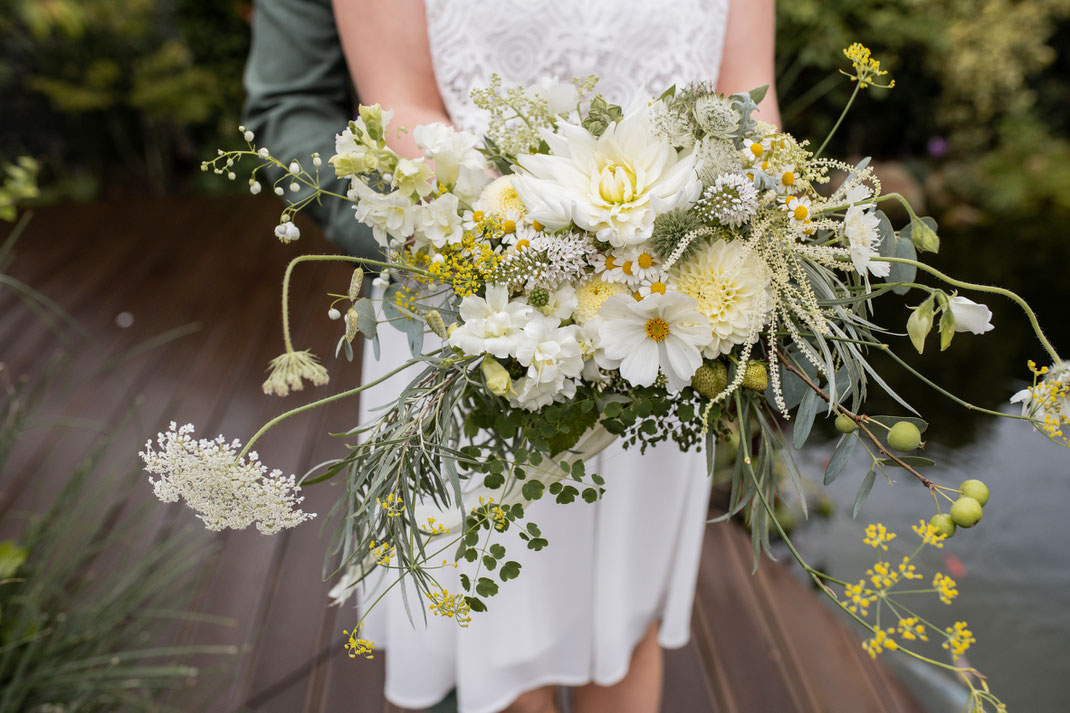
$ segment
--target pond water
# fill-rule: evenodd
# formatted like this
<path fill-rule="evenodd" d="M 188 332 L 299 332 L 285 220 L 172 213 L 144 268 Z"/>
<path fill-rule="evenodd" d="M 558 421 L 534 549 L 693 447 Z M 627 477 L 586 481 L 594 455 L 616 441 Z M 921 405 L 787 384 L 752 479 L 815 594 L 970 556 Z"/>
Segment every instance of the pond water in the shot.
<path fill-rule="evenodd" d="M 971 663 L 989 675 L 992 687 L 1014 712 L 1029 713 L 1070 710 L 1070 666 L 1065 657 L 1070 646 L 1070 450 L 1048 441 L 1024 422 L 980 415 L 958 406 L 924 385 L 912 382 L 910 375 L 892 362 L 875 359 L 873 363 L 930 424 L 925 455 L 938 463 L 925 473 L 941 485 L 956 486 L 965 478 L 981 478 L 993 493 L 981 523 L 969 530 L 960 529 L 941 551 L 927 548 L 918 566 L 930 579 L 937 568 L 956 578 L 960 595 L 949 608 L 933 595 L 916 595 L 917 611 L 945 625 L 965 618 L 978 641 L 966 655 Z M 1012 288 L 1030 300 L 1056 349 L 1070 358 L 1070 324 L 1063 314 L 1069 292 L 1064 271 L 1070 263 L 1070 238 L 1063 227 L 1040 224 L 981 228 L 944 235 L 941 255 L 927 260 L 955 277 Z M 936 512 L 929 494 L 906 471 L 892 470 L 894 485 L 879 478 L 856 521 L 849 516 L 856 491 L 871 462 L 864 452 L 824 493 L 835 503 L 835 514 L 828 520 L 813 519 L 794 534 L 803 554 L 834 576 L 856 582 L 874 560 L 874 550 L 861 542 L 866 524 L 879 521 L 900 535 L 888 554 L 908 555 L 919 540 L 909 527 Z M 1018 413 L 1006 400 L 1031 378 L 1025 361 L 1049 362 L 1017 307 L 1001 297 L 961 293 L 992 307 L 996 329 L 982 336 L 958 334 L 948 351 L 940 353 L 937 340 L 930 338 L 924 358 L 916 354 L 905 338 L 889 337 L 893 349 L 937 383 L 978 406 Z M 905 679 L 933 713 L 960 711 L 963 697 L 953 679 L 904 663 L 905 656 L 885 656 L 891 662 L 897 660 Z M 831 425 L 823 424 L 799 457 L 804 469 L 818 480 L 835 442 Z M 912 295 L 904 302 L 882 305 L 878 321 L 904 325 L 909 305 L 921 301 Z M 866 406 L 866 413 L 907 415 L 893 400 L 876 394 Z"/>

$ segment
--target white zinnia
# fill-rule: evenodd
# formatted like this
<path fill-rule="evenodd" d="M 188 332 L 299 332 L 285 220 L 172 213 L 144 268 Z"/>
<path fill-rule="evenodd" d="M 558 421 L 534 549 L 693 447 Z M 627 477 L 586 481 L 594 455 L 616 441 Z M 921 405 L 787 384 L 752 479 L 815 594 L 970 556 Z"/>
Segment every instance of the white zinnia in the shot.
<path fill-rule="evenodd" d="M 772 304 L 768 268 L 760 257 L 746 249 L 740 241 L 716 240 L 692 257 L 677 264 L 670 272 L 671 281 L 679 291 L 697 301 L 696 310 L 708 318 L 712 332 L 712 340 L 708 340 L 703 352 L 709 359 L 729 353 L 734 346 L 752 340 L 765 322 Z"/>
<path fill-rule="evenodd" d="M 599 317 L 605 320 L 599 327 L 599 338 L 606 357 L 620 361 L 620 375 L 634 386 L 648 386 L 654 383 L 659 371 L 666 376 L 666 386 L 670 392 L 677 392 L 689 384 L 693 374 L 702 363 L 701 350 L 709 344 L 711 335 L 709 321 L 696 310 L 696 300 L 675 291 L 663 295 L 655 294 L 640 301 L 626 295 L 614 295 L 600 308 Z"/>
<path fill-rule="evenodd" d="M 872 257 L 877 256 L 881 238 L 878 233 L 879 220 L 874 213 L 863 206 L 852 205 L 847 209 L 844 221 L 844 234 L 849 243 L 849 252 L 853 263 L 859 274 L 864 276 L 867 272 L 879 277 L 885 277 L 890 273 L 891 263 L 871 261 Z M 853 204 L 869 198 L 869 191 L 863 186 L 854 186 L 846 193 L 846 201 Z"/>
<path fill-rule="evenodd" d="M 949 298 L 949 307 L 955 320 L 955 332 L 970 332 L 978 335 L 992 330 L 995 326 L 991 323 L 992 313 L 986 305 L 975 302 L 967 298 L 959 296 Z"/>
<path fill-rule="evenodd" d="M 620 121 L 610 125 L 597 139 L 581 126 L 562 122 L 555 133 L 544 129 L 540 134 L 549 146 L 551 153 L 519 156 L 518 161 L 524 172 L 513 177 L 512 182 L 533 219 L 554 231 L 574 221 L 582 229 L 597 233 L 599 239 L 618 247 L 640 243 L 650 237 L 656 215 L 691 203 L 701 189 L 692 154 L 680 156 L 667 140 L 659 140 L 652 134 L 649 108 L 645 104 L 632 110 Z"/>
<path fill-rule="evenodd" d="M 447 244 L 457 244 L 461 242 L 464 234 L 461 215 L 459 213 L 459 202 L 457 196 L 451 193 L 446 193 L 432 201 L 418 206 L 414 225 L 418 241 L 425 241 L 440 249 Z"/>
<path fill-rule="evenodd" d="M 515 356 L 520 335 L 527 323 L 536 317 L 543 318 L 526 302 L 510 301 L 507 287 L 503 285 L 487 286 L 485 299 L 476 295 L 467 296 L 462 299 L 459 310 L 463 324 L 452 332 L 449 338 L 450 345 L 459 348 L 468 355 L 475 356 L 488 353 L 500 358 Z"/>

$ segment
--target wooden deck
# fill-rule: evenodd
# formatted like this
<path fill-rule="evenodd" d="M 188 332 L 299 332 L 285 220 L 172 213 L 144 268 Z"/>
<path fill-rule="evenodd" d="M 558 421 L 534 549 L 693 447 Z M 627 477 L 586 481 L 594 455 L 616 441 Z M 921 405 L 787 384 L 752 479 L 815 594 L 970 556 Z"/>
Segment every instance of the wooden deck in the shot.
<path fill-rule="evenodd" d="M 90 334 L 83 339 L 68 328 L 71 383 L 46 404 L 41 414 L 57 418 L 20 445 L 0 480 L 0 537 L 11 527 L 11 514 L 35 509 L 48 498 L 57 481 L 91 446 L 93 430 L 69 426 L 76 419 L 126 423 L 109 462 L 128 468 L 143 441 L 171 420 L 196 423 L 201 434 L 244 438 L 280 408 L 280 400 L 263 396 L 259 389 L 268 360 L 281 351 L 278 318 L 279 285 L 285 263 L 298 252 L 271 237 L 279 209 L 271 199 L 178 199 L 63 207 L 39 211 L 22 241 L 11 273 L 64 306 Z M 732 524 L 707 528 L 690 645 L 668 653 L 663 711 L 673 713 L 919 713 L 923 710 L 881 664 L 864 656 L 855 632 L 782 564 L 767 561 L 751 576 L 749 538 Z M 324 543 L 313 524 L 268 539 L 253 532 L 225 532 L 214 537 L 219 546 L 203 576 L 195 608 L 231 619 L 233 626 L 201 625 L 182 632 L 184 641 L 241 644 L 242 650 L 226 671 L 184 694 L 174 703 L 187 710 L 299 713 L 367 713 L 396 710 L 382 700 L 382 661 L 352 662 L 341 653 L 341 629 L 352 626 L 351 610 L 325 607 L 329 584 L 320 582 Z M 0 290 L 0 360 L 9 374 L 40 374 L 61 340 L 8 291 Z M 297 473 L 338 453 L 322 433 L 352 421 L 351 404 L 288 422 L 261 451 L 265 463 Z M 338 325 L 327 320 L 324 284 L 337 293 L 347 285 L 349 270 L 341 265 L 311 267 L 296 277 L 292 313 L 312 316 L 299 322 L 295 345 L 329 357 Z M 334 499 L 337 485 L 309 489 L 309 509 L 323 512 Z M 159 525 L 193 520 L 185 508 L 158 506 Z M 301 250 L 327 249 L 315 231 L 304 225 Z M 356 385 L 356 370 L 332 369 L 335 388 Z M 153 501 L 147 484 L 130 495 L 135 503 Z M 287 406 L 304 402 L 308 393 L 286 398 Z M 162 347 L 146 342 L 170 334 Z"/>

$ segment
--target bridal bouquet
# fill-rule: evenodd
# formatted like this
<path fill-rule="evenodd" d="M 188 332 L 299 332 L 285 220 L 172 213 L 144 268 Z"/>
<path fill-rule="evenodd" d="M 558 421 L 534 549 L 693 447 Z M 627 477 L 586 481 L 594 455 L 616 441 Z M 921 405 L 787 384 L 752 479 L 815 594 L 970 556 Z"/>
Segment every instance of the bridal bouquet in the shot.
<path fill-rule="evenodd" d="M 670 439 L 685 451 L 704 450 L 712 474 L 715 441 L 734 444 L 730 513 L 746 515 L 758 555 L 773 530 L 787 539 L 772 508 L 781 486 L 778 463 L 798 488 L 799 476 L 781 425 L 792 422 L 791 444 L 802 447 L 818 414 L 831 416 L 842 436 L 824 474 L 826 484 L 839 476 L 859 447 L 873 456 L 854 509 L 861 505 L 879 473 L 902 468 L 931 491 L 937 512 L 914 529 L 929 546 L 980 520 L 988 494 L 985 484 L 969 480 L 958 489 L 939 486 L 920 472 L 933 462 L 915 454 L 927 425 L 866 360 L 870 350 L 890 352 L 887 335 L 903 325 L 879 323 L 874 304 L 886 292 L 920 294 L 905 331 L 920 352 L 934 327 L 944 349 L 957 333 L 992 330 L 988 308 L 951 290 L 955 287 L 1003 295 L 1020 302 L 1053 362 L 1022 395 L 1023 417 L 1057 440 L 1070 420 L 1070 374 L 1043 336 L 1028 305 L 1010 292 L 953 280 L 918 260 L 918 253 L 938 251 L 937 227 L 896 194 L 884 194 L 871 166 L 822 156 L 826 141 L 817 148 L 753 117 L 765 90 L 723 97 L 700 83 L 619 108 L 594 93 L 595 79 L 505 89 L 497 78 L 472 98 L 491 117 L 485 137 L 436 124 L 412 129 L 425 158 L 401 158 L 386 144 L 392 112 L 366 105 L 338 136 L 330 167 L 349 184 L 345 196 L 320 187 L 321 157 L 313 155 L 311 168 L 275 157 L 246 131 L 247 150 L 224 152 L 205 166 L 234 179 L 233 164 L 245 156 L 260 160 L 249 181 L 252 192 L 260 192 L 259 172 L 281 167 L 274 190 L 312 186 L 312 195 L 287 207 L 275 234 L 287 243 L 300 237 L 291 217 L 312 200 L 348 200 L 384 250 L 383 261 L 335 256 L 298 256 L 287 270 L 282 301 L 293 268 L 304 261 L 329 259 L 359 262 L 347 291 L 336 295 L 330 316 L 342 322 L 338 350 L 350 357 L 357 334 L 378 354 L 381 329 L 403 331 L 413 357 L 383 378 L 405 371 L 409 382 L 374 420 L 351 429 L 347 455 L 302 479 L 303 484 L 344 477 L 346 493 L 336 506 L 332 569 L 343 574 L 335 593 L 342 597 L 376 568 L 410 579 L 433 612 L 466 623 L 505 582 L 521 574 L 499 534 L 514 528 L 533 551 L 551 545 L 525 516 L 524 504 L 547 497 L 562 503 L 598 500 L 613 476 L 588 472 L 583 460 L 616 439 L 638 450 Z M 194 439 L 192 426 L 172 427 L 142 454 L 161 500 L 185 500 L 211 529 L 256 527 L 268 534 L 306 521 L 295 477 L 267 471 L 249 447 L 278 420 L 365 390 L 382 379 L 282 414 L 246 444 Z M 956 657 L 971 643 L 965 624 L 944 630 L 910 619 L 904 634 L 869 622 L 868 606 L 883 606 L 898 582 L 920 577 L 907 557 L 901 566 L 880 561 L 857 585 L 833 580 L 804 563 L 816 582 L 874 634 L 865 645 L 873 655 L 933 632 Z M 308 352 L 294 350 L 284 319 L 285 354 L 274 360 L 264 391 L 280 395 L 328 380 L 326 369 Z M 855 90 L 882 85 L 883 72 L 864 47 L 847 48 Z M 910 416 L 866 416 L 865 396 L 875 386 L 892 395 Z M 448 592 L 433 577 L 445 550 L 465 567 L 461 592 Z M 909 222 L 898 231 L 880 208 L 888 200 L 903 206 Z M 950 601 L 955 582 L 940 573 L 929 590 Z M 887 551 L 888 530 L 873 525 L 866 542 Z M 948 290 L 915 282 L 919 268 L 947 282 Z M 352 633 L 347 645 L 353 655 L 369 653 L 372 645 Z M 981 681 L 975 700 L 998 703 Z M 375 272 L 372 291 L 365 295 L 365 275 Z"/>

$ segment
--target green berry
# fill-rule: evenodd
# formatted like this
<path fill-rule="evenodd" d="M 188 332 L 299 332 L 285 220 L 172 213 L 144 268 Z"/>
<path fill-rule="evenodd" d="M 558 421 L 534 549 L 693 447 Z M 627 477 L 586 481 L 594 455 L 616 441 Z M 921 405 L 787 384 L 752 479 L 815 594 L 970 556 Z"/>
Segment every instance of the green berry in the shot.
<path fill-rule="evenodd" d="M 970 497 L 976 500 L 982 507 L 986 505 L 989 499 L 989 490 L 986 484 L 980 480 L 976 479 L 970 479 L 965 481 L 961 484 L 958 492 L 962 495 Z"/>
<path fill-rule="evenodd" d="M 916 450 L 921 444 L 921 433 L 917 426 L 908 421 L 898 421 L 890 430 L 888 436 L 888 442 L 891 447 L 897 451 L 906 452 Z"/>
<path fill-rule="evenodd" d="M 983 510 L 981 504 L 973 498 L 968 496 L 962 496 L 952 504 L 949 510 L 950 516 L 957 526 L 967 528 L 972 527 L 980 521 L 983 515 Z"/>
<path fill-rule="evenodd" d="M 768 387 L 769 378 L 767 365 L 761 361 L 749 361 L 746 366 L 742 386 L 745 388 L 760 392 L 764 392 Z"/>
<path fill-rule="evenodd" d="M 531 290 L 529 294 L 529 303 L 535 307 L 542 307 L 547 305 L 549 301 L 549 296 L 548 291 L 544 288 L 539 287 Z"/>
<path fill-rule="evenodd" d="M 726 388 L 728 382 L 726 366 L 721 362 L 717 361 L 703 363 L 698 367 L 691 381 L 692 387 L 701 395 L 707 398 L 714 398 Z"/>
<path fill-rule="evenodd" d="M 844 434 L 850 434 L 857 430 L 857 425 L 855 421 L 848 416 L 841 413 L 835 418 L 835 426 L 838 431 Z"/>
<path fill-rule="evenodd" d="M 951 515 L 946 513 L 941 513 L 933 516 L 930 520 L 930 524 L 940 533 L 949 538 L 956 533 L 957 526 Z"/>

